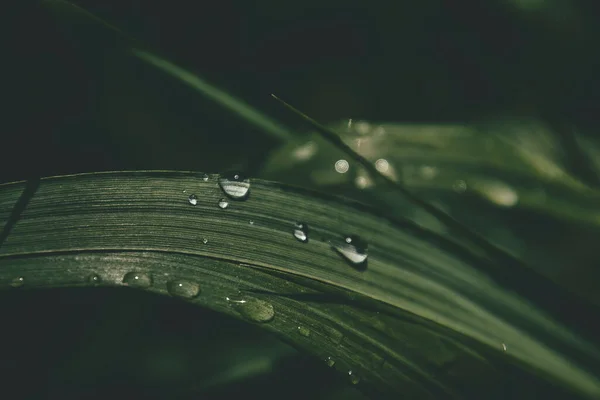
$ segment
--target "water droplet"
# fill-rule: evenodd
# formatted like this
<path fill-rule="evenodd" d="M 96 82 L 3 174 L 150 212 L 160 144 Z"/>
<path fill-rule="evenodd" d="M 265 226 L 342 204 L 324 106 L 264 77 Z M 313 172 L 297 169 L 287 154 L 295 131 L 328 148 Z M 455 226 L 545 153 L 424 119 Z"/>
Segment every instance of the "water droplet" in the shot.
<path fill-rule="evenodd" d="M 467 183 L 463 180 L 458 180 L 454 182 L 452 187 L 455 192 L 460 193 L 464 193 L 467 189 Z"/>
<path fill-rule="evenodd" d="M 502 343 L 502 347 L 504 351 L 507 351 L 507 347 L 505 343 Z"/>
<path fill-rule="evenodd" d="M 345 237 L 343 242 L 336 243 L 330 242 L 330 244 L 334 250 L 349 262 L 355 266 L 359 266 L 366 267 L 366 264 L 368 256 L 368 243 L 357 235 L 349 235 Z"/>
<path fill-rule="evenodd" d="M 337 161 L 336 161 L 334 165 L 335 171 L 342 174 L 348 172 L 349 168 L 349 164 L 347 160 L 341 159 Z"/>
<path fill-rule="evenodd" d="M 389 168 L 389 162 L 385 159 L 379 159 L 375 162 L 375 166 L 377 170 L 381 173 L 385 173 L 388 172 Z"/>
<path fill-rule="evenodd" d="M 97 274 L 91 274 L 88 278 L 88 282 L 92 284 L 98 284 L 102 282 L 101 277 Z"/>
<path fill-rule="evenodd" d="M 188 198 L 188 202 L 192 205 L 197 205 L 197 196 L 195 194 L 191 194 Z"/>
<path fill-rule="evenodd" d="M 305 223 L 301 222 L 297 222 L 295 225 L 294 232 L 294 237 L 298 240 L 304 243 L 308 242 L 308 225 Z"/>
<path fill-rule="evenodd" d="M 436 168 L 432 166 L 424 165 L 425 166 L 421 166 L 419 171 L 422 178 L 428 180 L 435 178 L 437 176 L 438 172 L 437 168 Z"/>
<path fill-rule="evenodd" d="M 11 283 L 11 286 L 15 288 L 23 286 L 25 282 L 24 279 L 24 277 L 17 277 L 13 279 Z"/>
<path fill-rule="evenodd" d="M 254 225 L 254 221 L 250 220 L 249 223 L 250 225 Z"/>
<path fill-rule="evenodd" d="M 204 179 L 202 180 L 206 182 L 210 179 L 209 178 L 208 174 L 204 174 L 202 179 Z"/>
<path fill-rule="evenodd" d="M 250 188 L 250 180 L 237 171 L 232 173 L 225 174 L 220 177 L 218 181 L 221 188 L 229 197 L 235 200 L 244 200 L 248 197 Z"/>
<path fill-rule="evenodd" d="M 224 198 L 223 198 L 219 201 L 218 205 L 221 209 L 225 209 L 229 206 L 229 202 Z"/>
<path fill-rule="evenodd" d="M 515 206 L 519 200 L 519 196 L 513 188 L 503 182 L 495 181 L 488 181 L 490 182 L 478 183 L 475 188 L 479 192 L 490 201 L 499 206 L 509 208 Z"/>
<path fill-rule="evenodd" d="M 167 282 L 167 289 L 169 293 L 173 296 L 190 299 L 197 297 L 200 293 L 200 287 L 197 283 L 181 280 Z"/>
<path fill-rule="evenodd" d="M 300 161 L 305 161 L 310 159 L 317 151 L 317 146 L 314 142 L 310 141 L 294 150 L 293 154 L 294 158 Z"/>
<path fill-rule="evenodd" d="M 203 244 L 207 244 L 209 242 L 207 238 L 203 238 L 202 241 Z"/>
<path fill-rule="evenodd" d="M 350 379 L 350 382 L 355 385 L 356 383 L 357 385 L 360 381 L 360 378 L 351 370 L 347 372 Z"/>
<path fill-rule="evenodd" d="M 265 323 L 271 321 L 274 317 L 275 313 L 272 304 L 265 301 L 254 298 L 248 297 L 231 296 L 226 298 L 237 312 L 248 320 L 259 323 Z"/>
<path fill-rule="evenodd" d="M 331 357 L 329 355 L 325 361 L 328 367 L 333 367 L 335 364 L 335 360 Z"/>
<path fill-rule="evenodd" d="M 297 328 L 300 335 L 304 336 L 305 337 L 309 337 L 311 333 L 309 329 L 306 327 L 302 326 L 298 326 Z"/>
<path fill-rule="evenodd" d="M 143 273 L 135 272 L 129 272 L 124 275 L 122 282 L 127 286 L 141 288 L 146 288 L 152 286 L 152 279 L 151 275 Z"/>

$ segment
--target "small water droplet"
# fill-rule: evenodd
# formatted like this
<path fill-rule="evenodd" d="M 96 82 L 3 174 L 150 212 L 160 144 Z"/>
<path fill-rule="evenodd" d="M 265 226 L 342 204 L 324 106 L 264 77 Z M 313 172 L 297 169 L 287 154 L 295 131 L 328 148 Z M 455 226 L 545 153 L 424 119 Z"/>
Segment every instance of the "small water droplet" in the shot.
<path fill-rule="evenodd" d="M 24 277 L 17 277 L 13 279 L 11 283 L 11 286 L 15 288 L 23 286 L 25 282 Z"/>
<path fill-rule="evenodd" d="M 507 351 L 507 347 L 505 343 L 502 343 L 503 350 L 506 351 Z"/>
<path fill-rule="evenodd" d="M 328 367 L 333 367 L 335 365 L 335 361 L 332 357 L 328 356 L 330 357 L 327 357 L 325 361 Z"/>
<path fill-rule="evenodd" d="M 244 200 L 248 197 L 250 188 L 250 180 L 241 173 L 237 172 L 233 172 L 221 176 L 218 181 L 221 188 L 229 197 L 235 200 Z"/>
<path fill-rule="evenodd" d="M 101 277 L 97 274 L 92 274 L 88 277 L 88 281 L 92 284 L 98 284 L 102 282 Z"/>
<path fill-rule="evenodd" d="M 306 327 L 302 326 L 298 326 L 297 328 L 300 335 L 304 336 L 305 337 L 309 337 L 311 333 L 309 329 Z"/>
<path fill-rule="evenodd" d="M 202 241 L 203 244 L 207 244 L 209 242 L 207 238 L 203 238 Z"/>
<path fill-rule="evenodd" d="M 209 178 L 208 174 L 204 174 L 202 179 L 204 180 L 202 181 L 206 181 L 205 182 L 209 180 Z"/>
<path fill-rule="evenodd" d="M 225 209 L 228 208 L 229 204 L 229 203 L 225 198 L 221 198 L 218 204 L 218 205 L 221 209 Z"/>
<path fill-rule="evenodd" d="M 251 225 L 254 225 L 254 221 L 250 220 L 252 221 L 249 221 L 250 226 Z"/>
<path fill-rule="evenodd" d="M 129 272 L 124 275 L 122 282 L 127 286 L 141 288 L 146 288 L 152 286 L 152 279 L 151 275 L 143 273 L 135 272 Z"/>
<path fill-rule="evenodd" d="M 254 298 L 248 297 L 231 296 L 226 298 L 228 301 L 240 315 L 251 321 L 259 323 L 265 323 L 271 321 L 274 317 L 275 313 L 272 304 L 265 301 Z"/>
<path fill-rule="evenodd" d="M 200 293 L 200 287 L 197 283 L 183 280 L 176 280 L 167 282 L 167 290 L 172 296 L 190 299 L 197 297 Z"/>
<path fill-rule="evenodd" d="M 308 238 L 308 225 L 305 223 L 301 222 L 297 222 L 295 225 L 294 232 L 294 237 L 298 240 L 304 243 L 307 243 L 309 239 Z"/>
<path fill-rule="evenodd" d="M 195 194 L 191 194 L 188 198 L 188 202 L 192 205 L 197 205 L 197 196 Z"/>
<path fill-rule="evenodd" d="M 375 162 L 375 166 L 377 170 L 381 173 L 387 173 L 389 169 L 389 162 L 385 159 L 381 158 L 383 159 L 379 159 Z"/>
<path fill-rule="evenodd" d="M 335 243 L 330 241 L 330 244 L 335 251 L 356 267 L 361 266 L 362 268 L 366 268 L 366 264 L 368 257 L 368 243 L 360 237 L 356 235 L 349 235 L 345 237 L 343 242 Z"/>
<path fill-rule="evenodd" d="M 335 171 L 342 174 L 348 172 L 349 168 L 349 164 L 347 160 L 341 159 L 337 161 L 336 161 L 334 165 L 334 167 Z"/>
<path fill-rule="evenodd" d="M 360 382 L 360 378 L 351 370 L 347 372 L 350 379 L 350 382 L 355 385 L 359 383 Z"/>
<path fill-rule="evenodd" d="M 458 180 L 454 182 L 452 187 L 455 192 L 460 193 L 464 193 L 467 189 L 467 183 L 463 180 Z"/>

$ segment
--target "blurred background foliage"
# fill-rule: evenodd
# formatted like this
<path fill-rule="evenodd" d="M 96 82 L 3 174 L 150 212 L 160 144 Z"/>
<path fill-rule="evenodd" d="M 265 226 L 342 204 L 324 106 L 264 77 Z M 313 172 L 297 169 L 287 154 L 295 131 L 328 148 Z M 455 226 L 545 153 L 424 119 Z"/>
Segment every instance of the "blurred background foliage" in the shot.
<path fill-rule="evenodd" d="M 233 167 L 245 169 L 249 174 L 348 196 L 371 204 L 394 217 L 408 218 L 443 235 L 445 227 L 384 188 L 373 187 L 364 171 L 269 96 L 273 92 L 312 117 L 335 129 L 347 144 L 397 182 L 401 182 L 545 276 L 594 303 L 600 304 L 597 244 L 600 213 L 598 207 L 600 167 L 596 134 L 598 102 L 598 3 L 593 1 L 536 0 L 452 1 L 436 0 L 381 2 L 307 0 L 300 2 L 223 0 L 219 2 L 102 0 L 82 0 L 74 2 L 168 59 L 273 118 L 294 134 L 291 141 L 268 135 L 181 82 L 131 55 L 129 39 L 63 2 L 13 1 L 2 14 L 2 94 L 4 98 L 0 168 L 0 182 L 76 172 L 133 169 L 159 169 L 219 172 Z M 49 346 L 81 321 L 67 317 L 71 312 L 106 326 L 122 326 L 119 320 L 135 315 L 139 322 L 129 321 L 133 343 L 143 343 L 144 325 L 173 314 L 176 320 L 191 321 L 199 311 L 158 299 L 104 292 L 95 295 L 84 293 L 91 305 L 74 312 L 65 305 L 79 300 L 80 293 L 45 310 L 56 318 L 54 333 L 43 332 Z M 226 347 L 250 337 L 244 352 L 251 361 L 259 346 L 278 349 L 270 359 L 268 371 L 284 371 L 304 382 L 326 376 L 330 386 L 344 385 L 285 346 L 209 313 L 201 315 L 219 329 L 219 337 L 205 338 Z M 147 377 L 191 372 L 185 359 L 202 340 L 191 340 L 188 346 L 170 345 L 193 331 L 176 331 L 168 321 L 156 333 L 165 346 L 165 364 L 174 368 L 147 373 Z M 75 370 L 100 361 L 100 355 L 84 352 L 92 344 L 84 344 L 80 353 L 54 382 L 76 376 Z M 3 294 L 4 302 L 17 302 L 17 316 L 35 312 L 30 298 Z M 282 355 L 294 357 L 296 367 L 271 367 Z M 122 337 L 103 341 L 107 351 L 118 351 Z M 84 312 L 100 302 L 110 317 Z M 138 367 L 125 365 L 116 375 L 138 372 Z M 225 370 L 240 362 L 228 352 Z M 251 333 L 228 337 L 222 333 L 238 329 Z M 3 371 L 14 369 L 11 358 L 6 356 Z M 164 387 L 178 387 L 183 380 L 175 379 Z M 42 331 L 38 318 L 28 328 Z M 41 358 L 55 361 L 56 355 L 48 354 Z M 29 355 L 41 354 L 36 346 Z"/>

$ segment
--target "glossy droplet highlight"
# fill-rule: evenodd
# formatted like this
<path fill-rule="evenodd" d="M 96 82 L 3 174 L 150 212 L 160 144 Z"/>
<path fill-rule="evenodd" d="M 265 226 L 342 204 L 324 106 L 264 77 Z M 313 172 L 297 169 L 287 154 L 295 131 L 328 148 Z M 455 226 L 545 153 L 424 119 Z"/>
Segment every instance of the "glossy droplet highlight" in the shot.
<path fill-rule="evenodd" d="M 197 205 L 197 200 L 198 200 L 196 195 L 195 194 L 191 194 L 188 198 L 189 205 L 190 204 L 194 206 Z"/>
<path fill-rule="evenodd" d="M 225 209 L 228 208 L 229 204 L 229 202 L 224 198 L 223 198 L 219 201 L 218 205 L 221 209 Z"/>
<path fill-rule="evenodd" d="M 325 361 L 327 366 L 329 367 L 333 367 L 335 364 L 335 360 L 331 357 L 327 357 Z"/>
<path fill-rule="evenodd" d="M 295 225 L 294 231 L 293 233 L 295 238 L 299 241 L 304 243 L 308 242 L 308 225 L 305 223 L 301 222 L 297 222 Z"/>
<path fill-rule="evenodd" d="M 305 337 L 309 337 L 311 333 L 310 329 L 309 329 L 306 327 L 302 326 L 298 326 L 297 329 L 299 334 Z"/>
<path fill-rule="evenodd" d="M 11 282 L 11 286 L 16 288 L 21 287 L 24 285 L 25 281 L 23 277 L 15 277 Z"/>
<path fill-rule="evenodd" d="M 178 297 L 189 299 L 197 297 L 200 293 L 200 287 L 198 283 L 182 280 L 176 280 L 167 282 L 167 289 L 169 293 L 173 296 Z"/>
<path fill-rule="evenodd" d="M 152 278 L 150 274 L 135 272 L 130 272 L 125 274 L 122 281 L 124 285 L 132 287 L 142 288 L 146 288 L 152 286 Z"/>
<path fill-rule="evenodd" d="M 274 317 L 275 313 L 272 304 L 265 301 L 249 297 L 232 296 L 227 298 L 228 301 L 238 314 L 251 321 L 259 323 L 265 323 L 271 321 Z"/>
<path fill-rule="evenodd" d="M 203 238 L 202 241 L 203 244 L 208 244 L 208 242 L 209 242 L 207 238 Z"/>
<path fill-rule="evenodd" d="M 353 384 L 357 384 L 360 382 L 360 378 L 351 370 L 347 372 L 351 383 Z"/>
<path fill-rule="evenodd" d="M 88 278 L 88 282 L 92 284 L 98 284 L 102 282 L 101 277 L 97 274 L 91 274 Z"/>
<path fill-rule="evenodd" d="M 232 199 L 237 200 L 244 200 L 248 197 L 250 188 L 250 180 L 244 176 L 239 172 L 232 172 L 224 175 L 220 177 L 218 181 L 219 185 L 225 194 Z"/>
<path fill-rule="evenodd" d="M 347 235 L 343 241 L 335 242 L 329 242 L 334 250 L 350 263 L 355 266 L 360 267 L 358 266 L 366 267 L 366 263 L 368 258 L 368 243 L 360 237 L 356 235 Z"/>
<path fill-rule="evenodd" d="M 334 165 L 334 167 L 335 171 L 342 174 L 348 172 L 349 168 L 349 164 L 347 160 L 341 159 L 337 161 L 336 161 Z"/>
<path fill-rule="evenodd" d="M 203 181 L 207 182 L 209 180 L 209 176 L 206 174 L 204 174 L 203 177 L 202 176 Z"/>

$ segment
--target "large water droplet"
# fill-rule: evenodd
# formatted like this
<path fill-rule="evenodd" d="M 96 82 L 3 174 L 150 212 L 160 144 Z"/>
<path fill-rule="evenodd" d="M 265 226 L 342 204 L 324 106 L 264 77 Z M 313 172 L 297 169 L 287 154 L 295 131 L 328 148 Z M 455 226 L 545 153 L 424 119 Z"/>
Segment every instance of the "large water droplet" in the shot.
<path fill-rule="evenodd" d="M 141 273 L 137 272 L 129 272 L 124 275 L 122 282 L 127 286 L 141 288 L 146 288 L 152 286 L 152 278 L 150 274 Z"/>
<path fill-rule="evenodd" d="M 228 301 L 240 315 L 251 321 L 259 323 L 265 323 L 271 321 L 274 317 L 275 313 L 272 304 L 265 301 L 249 297 L 232 296 L 227 298 Z"/>
<path fill-rule="evenodd" d="M 208 174 L 204 174 L 202 179 L 204 179 L 202 180 L 206 182 L 210 179 L 209 178 Z"/>
<path fill-rule="evenodd" d="M 242 175 L 240 172 L 235 172 L 231 173 L 225 174 L 219 178 L 218 182 L 223 191 L 231 198 L 237 200 L 243 200 L 247 198 L 249 194 L 250 186 L 250 180 Z"/>
<path fill-rule="evenodd" d="M 349 372 L 348 370 L 348 375 L 352 384 L 357 384 L 360 382 L 360 378 L 351 370 Z"/>
<path fill-rule="evenodd" d="M 98 284 L 102 282 L 101 277 L 97 274 L 93 273 L 95 274 L 91 274 L 88 278 L 88 282 L 92 284 Z"/>
<path fill-rule="evenodd" d="M 311 333 L 310 329 L 309 329 L 306 327 L 302 326 L 298 326 L 297 328 L 300 335 L 304 336 L 305 337 L 309 337 Z"/>
<path fill-rule="evenodd" d="M 221 209 L 225 209 L 229 206 L 229 202 L 225 198 L 221 198 L 218 204 L 218 205 Z"/>
<path fill-rule="evenodd" d="M 202 241 L 203 244 L 208 244 L 209 240 L 207 238 L 203 238 Z"/>
<path fill-rule="evenodd" d="M 169 293 L 173 296 L 190 299 L 197 297 L 200 293 L 200 287 L 197 283 L 181 280 L 167 282 L 167 289 Z"/>
<path fill-rule="evenodd" d="M 328 356 L 330 357 L 327 357 L 325 361 L 328 367 L 333 367 L 335 365 L 335 361 L 332 357 Z"/>
<path fill-rule="evenodd" d="M 333 249 L 350 263 L 357 267 L 366 268 L 366 264 L 368 257 L 368 243 L 357 235 L 349 235 L 345 237 L 343 242 L 330 242 Z"/>
<path fill-rule="evenodd" d="M 188 198 L 188 202 L 192 205 L 197 205 L 197 196 L 195 194 L 191 194 Z"/>
<path fill-rule="evenodd" d="M 295 225 L 294 232 L 294 237 L 298 240 L 304 243 L 308 242 L 308 225 L 305 223 L 301 222 L 297 222 Z"/>
<path fill-rule="evenodd" d="M 23 286 L 25 282 L 24 277 L 20 276 L 15 278 L 11 281 L 11 286 L 17 288 L 17 287 L 21 287 Z"/>

